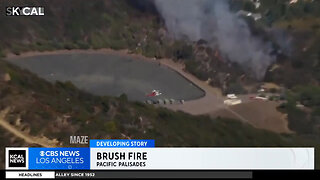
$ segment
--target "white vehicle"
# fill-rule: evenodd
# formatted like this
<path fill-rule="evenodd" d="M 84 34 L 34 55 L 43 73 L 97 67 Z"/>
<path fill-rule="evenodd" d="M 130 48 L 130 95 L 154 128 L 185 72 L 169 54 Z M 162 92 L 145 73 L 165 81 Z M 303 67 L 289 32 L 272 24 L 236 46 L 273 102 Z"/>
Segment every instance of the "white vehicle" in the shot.
<path fill-rule="evenodd" d="M 237 96 L 234 94 L 227 94 L 227 98 L 230 99 L 237 99 Z"/>
<path fill-rule="evenodd" d="M 228 99 L 224 101 L 224 105 L 225 104 L 229 106 L 238 105 L 236 104 L 240 104 L 243 102 L 239 99 Z"/>
<path fill-rule="evenodd" d="M 267 101 L 268 99 L 269 98 L 258 96 L 255 97 L 256 100 L 260 100 Z"/>

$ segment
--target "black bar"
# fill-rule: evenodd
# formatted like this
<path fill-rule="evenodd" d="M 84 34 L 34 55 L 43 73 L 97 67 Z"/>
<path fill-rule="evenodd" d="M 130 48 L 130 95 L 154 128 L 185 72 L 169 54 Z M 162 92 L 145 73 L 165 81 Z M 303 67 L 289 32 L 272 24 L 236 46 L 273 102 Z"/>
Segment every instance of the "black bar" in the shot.
<path fill-rule="evenodd" d="M 76 171 L 70 170 L 56 170 L 55 173 L 73 173 L 94 173 L 94 177 L 88 177 L 90 176 L 82 177 L 73 177 L 71 178 L 79 179 L 106 178 L 113 179 L 122 178 L 126 179 L 149 178 L 153 178 L 157 179 L 164 178 L 181 178 L 185 179 L 189 178 L 210 179 L 220 178 L 237 179 L 261 179 L 259 178 L 268 179 L 287 179 L 291 178 L 296 179 L 320 179 L 320 170 L 251 170 L 253 171 L 247 170 L 95 170 L 97 171 L 83 170 Z M 0 170 L 0 178 L 3 179 L 5 178 L 5 170 Z M 31 170 L 34 171 L 55 171 L 53 170 Z M 71 177 L 55 177 L 58 178 L 67 179 Z M 27 170 L 21 170 L 21 173 L 23 171 L 27 172 Z M 10 171 L 20 171 L 20 170 L 12 170 Z"/>
<path fill-rule="evenodd" d="M 252 179 L 252 171 L 211 171 L 201 170 L 197 171 L 191 170 L 191 171 L 161 170 L 135 170 L 137 171 L 131 170 L 108 170 L 106 171 L 56 171 L 56 178 L 99 178 L 140 178 L 185 178 L 208 178 L 213 179 L 217 178 L 222 179 L 220 178 L 245 179 Z M 68 176 L 58 176 L 63 174 Z"/>
<path fill-rule="evenodd" d="M 255 170 L 257 171 L 253 171 L 253 179 L 261 179 L 259 178 L 268 179 L 309 179 L 320 179 L 320 170 Z"/>

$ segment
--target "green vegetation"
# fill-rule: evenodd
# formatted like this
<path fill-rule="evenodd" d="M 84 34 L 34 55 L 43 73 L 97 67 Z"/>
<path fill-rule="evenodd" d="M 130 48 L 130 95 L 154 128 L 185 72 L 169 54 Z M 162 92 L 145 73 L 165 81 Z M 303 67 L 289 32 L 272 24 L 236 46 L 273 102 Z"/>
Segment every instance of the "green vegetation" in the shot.
<path fill-rule="evenodd" d="M 0 50 L 7 50 L 17 55 L 27 51 L 50 51 L 58 49 L 91 49 L 109 48 L 117 50 L 120 49 L 128 49 L 132 52 L 136 53 L 140 53 L 148 57 L 167 57 L 175 59 L 191 59 L 193 50 L 191 46 L 182 41 L 177 41 L 172 44 L 168 44 L 162 41 L 159 37 L 158 31 L 161 26 L 157 23 L 159 17 L 154 14 L 143 15 L 140 11 L 134 8 L 126 0 L 114 1 L 105 1 L 101 0 L 86 2 L 82 1 L 71 0 L 63 4 L 65 8 L 63 12 L 58 11 L 53 3 L 37 2 L 37 5 L 42 5 L 46 7 L 46 16 L 39 19 L 24 17 L 14 18 L 0 17 L 0 21 L 3 26 L 0 30 L 0 34 L 2 38 L 0 45 Z M 4 8 L 14 2 L 8 1 L 0 4 L 0 8 Z M 22 34 L 18 29 L 23 27 L 24 31 Z M 20 40 L 26 38 L 25 42 Z M 22 4 L 26 1 L 21 1 Z"/>
<path fill-rule="evenodd" d="M 253 22 L 253 27 L 259 27 L 258 32 L 267 26 L 284 30 L 297 39 L 292 56 L 278 58 L 280 68 L 268 73 L 266 80 L 283 84 L 287 87 L 292 88 L 287 95 L 288 102 L 278 109 L 288 113 L 289 127 L 298 134 L 276 134 L 263 130 L 259 130 L 240 122 L 228 119 L 212 119 L 206 116 L 193 116 L 180 112 L 174 112 L 161 108 L 157 108 L 137 102 L 128 102 L 126 95 L 118 97 L 98 97 L 79 90 L 71 82 L 58 82 L 51 84 L 26 71 L 0 60 L 0 74 L 9 73 L 11 78 L 9 82 L 0 81 L 0 109 L 11 106 L 10 119 L 20 117 L 30 130 L 31 135 L 38 136 L 42 134 L 51 139 L 57 138 L 64 146 L 68 146 L 69 136 L 77 134 L 86 134 L 93 138 L 148 138 L 155 139 L 157 146 L 290 146 L 315 146 L 319 148 L 320 101 L 319 96 L 320 64 L 319 1 L 314 1 L 311 7 L 310 2 L 302 1 L 289 7 L 287 1 L 273 0 L 262 0 L 262 7 L 253 11 L 262 13 L 263 17 L 261 21 Z M 167 58 L 185 62 L 187 70 L 202 80 L 212 79 L 214 85 L 221 85 L 226 77 L 233 79 L 227 89 L 231 92 L 244 93 L 244 88 L 234 80 L 243 74 L 237 65 L 225 63 L 216 56 L 216 51 L 209 48 L 202 48 L 209 58 L 197 58 L 195 51 L 197 45 L 191 45 L 183 41 L 176 41 L 166 40 L 166 35 L 159 35 L 163 25 L 157 14 L 143 12 L 133 7 L 125 0 L 96 1 L 76 0 L 68 0 L 63 3 L 63 12 L 56 7 L 62 4 L 49 3 L 45 1 L 7 1 L 0 3 L 0 10 L 13 4 L 16 6 L 26 4 L 46 7 L 46 16 L 40 18 L 0 16 L 0 57 L 4 57 L 6 51 L 18 55 L 27 51 L 48 51 L 60 49 L 97 49 L 101 48 L 126 49 L 133 53 L 138 53 L 148 57 Z M 0 128 L 0 147 L 11 146 L 30 146 Z M 253 6 L 248 2 L 243 3 L 237 0 L 238 5 L 234 5 L 234 9 L 253 10 Z M 301 103 L 305 108 L 297 108 L 297 102 Z M 318 154 L 317 167 L 320 162 Z"/>
<path fill-rule="evenodd" d="M 232 93 L 239 94 L 246 94 L 247 92 L 242 86 L 240 83 L 236 82 L 234 83 L 230 83 L 230 84 L 226 90 L 226 92 L 224 93 L 228 94 Z"/>
<path fill-rule="evenodd" d="M 289 128 L 303 135 L 313 136 L 313 138 L 319 141 L 320 133 L 320 87 L 316 86 L 297 86 L 287 93 L 287 102 L 279 108 L 288 114 Z"/>
<path fill-rule="evenodd" d="M 187 71 L 194 75 L 200 79 L 205 81 L 206 80 L 207 80 L 209 76 L 208 75 L 208 74 L 201 70 L 199 67 L 200 62 L 189 60 L 190 61 L 186 61 L 185 66 Z"/>
<path fill-rule="evenodd" d="M 254 7 L 252 2 L 248 0 L 239 1 L 233 0 L 232 3 L 232 8 L 235 12 L 241 9 L 250 11 L 256 13 L 260 13 L 263 18 L 255 22 L 246 18 L 245 19 L 248 23 L 253 33 L 261 36 L 265 39 L 272 42 L 275 48 L 280 48 L 283 55 L 277 57 L 277 62 L 280 67 L 274 71 L 267 73 L 265 80 L 279 84 L 282 84 L 289 88 L 292 88 L 298 85 L 316 85 L 319 83 L 320 41 L 320 1 L 305 1 L 299 0 L 297 3 L 289 4 L 290 0 L 260 0 L 261 4 L 257 9 Z M 272 33 L 268 33 L 265 29 L 269 29 Z"/>
<path fill-rule="evenodd" d="M 193 116 L 180 112 L 173 112 L 164 108 L 156 108 L 152 106 L 137 102 L 128 102 L 125 94 L 118 98 L 94 96 L 85 92 L 80 91 L 70 82 L 58 82 L 54 84 L 49 83 L 28 72 L 5 62 L 0 60 L 0 72 L 6 72 L 10 74 L 12 80 L 8 82 L 0 82 L 0 94 L 6 94 L 0 100 L 0 105 L 1 109 L 9 106 L 13 108 L 9 116 L 14 119 L 20 116 L 24 124 L 31 128 L 31 135 L 36 136 L 42 134 L 50 139 L 57 138 L 64 146 L 68 146 L 69 141 L 68 136 L 76 134 L 86 134 L 93 138 L 124 138 L 124 136 L 132 138 L 138 138 L 155 139 L 157 146 L 209 146 L 211 147 L 222 146 L 305 146 L 316 145 L 316 143 L 295 135 L 282 135 L 263 130 L 259 130 L 235 120 L 223 119 L 212 119 L 207 116 Z M 2 147 L 12 145 L 11 141 L 1 140 L 9 137 L 8 133 L 0 134 L 1 143 L 4 143 Z M 69 116 L 63 124 L 61 121 L 67 115 Z"/>
<path fill-rule="evenodd" d="M 262 21 L 271 27 L 275 23 L 281 21 L 285 21 L 303 18 L 312 16 L 313 17 L 319 17 L 320 15 L 319 11 L 320 5 L 320 1 L 299 0 L 298 2 L 293 4 L 289 4 L 290 0 L 260 0 L 261 4 L 257 10 L 251 0 L 242 0 L 244 1 L 233 0 L 231 2 L 232 6 L 231 6 L 234 11 L 237 11 L 241 9 L 256 13 L 260 13 L 264 15 Z"/>
<path fill-rule="evenodd" d="M 4 58 L 5 57 L 5 53 L 4 52 L 0 50 L 0 58 Z"/>
<path fill-rule="evenodd" d="M 2 39 L 0 43 L 0 56 L 3 56 L 1 52 L 8 51 L 18 55 L 27 51 L 50 51 L 58 49 L 98 49 L 102 48 L 127 49 L 131 52 L 141 54 L 148 57 L 167 58 L 186 62 L 187 70 L 202 80 L 213 79 L 212 84 L 221 87 L 225 78 L 216 78 L 219 73 L 229 74 L 231 79 L 236 79 L 244 73 L 237 64 L 222 63 L 220 58 L 215 57 L 215 51 L 210 48 L 204 48 L 208 58 L 197 57 L 196 51 L 198 45 L 183 40 L 175 41 L 170 40 L 163 26 L 164 23 L 156 12 L 147 12 L 141 11 L 126 0 L 112 0 L 108 1 L 98 0 L 89 2 L 82 0 L 71 0 L 64 3 L 64 11 L 59 11 L 55 3 L 40 2 L 29 2 L 25 0 L 20 2 L 6 1 L 0 4 L 0 9 L 13 4 L 18 5 L 28 4 L 46 7 L 46 16 L 39 18 L 20 17 L 16 18 L 0 17 L 1 28 L 0 33 Z M 256 22 L 247 20 L 254 34 L 261 35 L 266 39 L 274 41 L 275 47 L 278 42 L 265 32 L 266 26 L 291 32 L 293 36 L 299 39 L 290 50 L 295 53 L 286 59 L 281 57 L 278 62 L 283 62 L 278 70 L 268 73 L 266 80 L 284 85 L 290 88 L 302 84 L 312 84 L 320 79 L 319 62 L 320 53 L 319 46 L 320 38 L 319 27 L 319 20 L 320 16 L 317 10 L 320 5 L 318 1 L 311 2 L 303 1 L 289 6 L 287 0 L 262 0 L 261 5 L 257 10 L 250 0 L 232 1 L 232 9 L 236 11 L 242 9 L 261 13 L 263 18 Z M 301 53 L 301 48 L 306 44 L 310 45 Z M 24 29 L 23 33 L 18 29 Z"/>

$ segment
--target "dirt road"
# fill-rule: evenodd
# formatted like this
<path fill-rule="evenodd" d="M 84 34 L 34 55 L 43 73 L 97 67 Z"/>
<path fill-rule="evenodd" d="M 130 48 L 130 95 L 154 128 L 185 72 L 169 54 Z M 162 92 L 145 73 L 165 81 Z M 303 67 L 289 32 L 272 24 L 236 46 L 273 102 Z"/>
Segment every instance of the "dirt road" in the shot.
<path fill-rule="evenodd" d="M 11 108 L 7 108 L 1 111 L 0 112 L 0 126 L 2 127 L 17 137 L 22 139 L 27 143 L 32 144 L 36 144 L 45 147 L 56 147 L 57 141 L 46 139 L 48 138 L 43 137 L 39 138 L 40 137 L 33 137 L 26 133 L 22 132 L 13 126 L 8 123 L 5 119 L 6 115 L 9 113 L 10 109 Z"/>

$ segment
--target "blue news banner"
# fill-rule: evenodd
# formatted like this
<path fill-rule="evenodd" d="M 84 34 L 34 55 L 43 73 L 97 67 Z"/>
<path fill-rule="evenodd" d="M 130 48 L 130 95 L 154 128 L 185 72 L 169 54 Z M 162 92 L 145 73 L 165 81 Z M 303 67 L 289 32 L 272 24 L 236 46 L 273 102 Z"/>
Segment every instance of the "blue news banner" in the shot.
<path fill-rule="evenodd" d="M 79 169 L 88 170 L 90 169 L 90 148 L 29 148 L 29 168 L 27 169 L 34 170 L 46 170 L 51 169 L 49 170 L 57 169 L 61 170 L 76 169 L 81 170 Z"/>
<path fill-rule="evenodd" d="M 33 170 L 56 170 L 54 169 L 63 170 L 68 170 L 72 169 L 77 170 L 90 170 L 90 149 L 93 148 L 146 148 L 155 147 L 155 140 L 90 140 L 90 148 L 28 148 L 29 153 L 28 158 L 28 169 Z"/>

